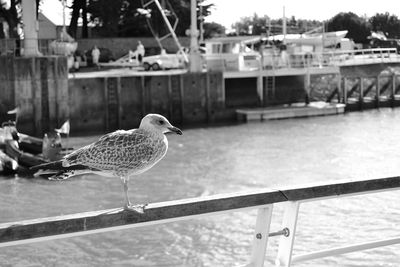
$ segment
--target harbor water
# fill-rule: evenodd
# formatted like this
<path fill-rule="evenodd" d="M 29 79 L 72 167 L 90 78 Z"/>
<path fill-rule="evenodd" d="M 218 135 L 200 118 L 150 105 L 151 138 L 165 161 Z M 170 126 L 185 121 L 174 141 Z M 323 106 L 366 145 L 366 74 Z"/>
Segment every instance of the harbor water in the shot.
<path fill-rule="evenodd" d="M 400 175 L 400 109 L 381 109 L 334 116 L 270 121 L 206 128 L 186 129 L 183 136 L 169 135 L 169 150 L 165 158 L 151 170 L 130 180 L 130 196 L 132 202 L 143 203 L 166 201 L 222 193 L 246 191 L 263 188 L 275 188 L 285 185 L 297 185 L 321 181 L 326 182 L 351 178 L 376 178 Z M 197 219 L 135 229 L 131 229 L 10 247 L 0 248 L 0 266 L 161 266 L 165 267 L 182 266 L 240 266 L 246 264 L 250 256 L 256 215 L 256 210 L 209 216 Z M 305 203 L 301 205 L 294 249 L 294 255 L 325 249 L 397 236 L 400 223 L 400 191 L 382 193 Z M 64 181 L 51 181 L 28 177 L 0 177 L 0 222 L 8 222 L 119 207 L 123 204 L 122 186 L 119 179 L 106 178 L 93 175 L 87 175 Z M 386 247 L 294 264 L 293 266 L 400 266 L 399 245 Z M 284 205 L 277 203 L 274 207 L 271 231 L 280 230 Z M 266 263 L 273 266 L 279 238 L 269 238 Z M 96 137 L 87 137 L 80 140 L 82 144 L 92 142 Z"/>

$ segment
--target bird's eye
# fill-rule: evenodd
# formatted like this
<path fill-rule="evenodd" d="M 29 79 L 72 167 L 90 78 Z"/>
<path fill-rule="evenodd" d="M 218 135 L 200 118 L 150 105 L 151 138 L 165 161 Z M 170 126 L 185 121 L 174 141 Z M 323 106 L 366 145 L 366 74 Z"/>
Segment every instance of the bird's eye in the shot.
<path fill-rule="evenodd" d="M 159 120 L 159 124 L 162 125 L 164 124 L 164 121 L 163 120 Z"/>

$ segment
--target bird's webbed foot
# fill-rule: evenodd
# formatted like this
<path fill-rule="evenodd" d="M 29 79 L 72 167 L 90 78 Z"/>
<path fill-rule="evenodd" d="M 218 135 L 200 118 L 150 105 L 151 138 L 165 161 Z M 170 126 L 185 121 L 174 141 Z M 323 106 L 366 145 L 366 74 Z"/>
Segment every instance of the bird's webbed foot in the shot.
<path fill-rule="evenodd" d="M 132 211 L 140 214 L 144 214 L 146 206 L 148 205 L 146 204 L 137 204 L 135 205 L 129 204 L 124 206 L 124 210 Z"/>

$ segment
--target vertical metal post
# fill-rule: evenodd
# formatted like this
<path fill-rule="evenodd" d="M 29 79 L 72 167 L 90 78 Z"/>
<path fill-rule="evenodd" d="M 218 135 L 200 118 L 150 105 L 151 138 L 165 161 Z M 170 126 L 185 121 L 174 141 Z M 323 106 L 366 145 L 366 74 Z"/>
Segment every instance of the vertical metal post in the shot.
<path fill-rule="evenodd" d="M 185 121 L 185 109 L 184 102 L 185 104 L 184 95 L 184 84 L 185 86 L 183 74 L 180 74 L 179 88 L 180 100 L 180 106 L 181 124 L 183 125 Z"/>
<path fill-rule="evenodd" d="M 143 118 L 146 114 L 146 92 L 145 76 L 141 76 L 141 101 L 141 108 L 142 116 Z"/>
<path fill-rule="evenodd" d="M 117 93 L 117 112 L 118 110 L 117 119 L 118 119 L 117 123 L 118 129 L 121 129 L 122 127 L 123 111 L 121 95 L 121 77 L 117 77 L 116 79 Z"/>
<path fill-rule="evenodd" d="M 257 79 L 257 91 L 261 105 L 262 107 L 264 102 L 263 85 L 263 79 L 262 74 L 260 69 L 258 75 L 256 79 Z"/>
<path fill-rule="evenodd" d="M 343 77 L 343 101 L 346 106 L 347 104 L 347 96 L 348 96 L 347 92 L 346 77 Z"/>
<path fill-rule="evenodd" d="M 200 44 L 203 44 L 204 42 L 204 24 L 203 20 L 204 22 L 203 11 L 203 6 L 201 5 L 199 5 L 200 13 L 199 11 L 200 15 L 199 14 L 200 24 L 199 26 L 200 30 Z"/>
<path fill-rule="evenodd" d="M 276 266 L 282 266 L 289 267 L 291 264 L 293 247 L 294 243 L 298 214 L 300 202 L 296 201 L 290 201 L 285 204 L 286 206 L 283 220 L 282 224 L 283 228 L 289 228 L 289 237 L 281 236 L 279 246 L 277 257 L 275 262 Z"/>
<path fill-rule="evenodd" d="M 105 130 L 106 132 L 110 131 L 109 122 L 110 121 L 109 118 L 110 114 L 109 109 L 109 105 L 108 88 L 108 83 L 109 81 L 107 77 L 106 76 L 103 80 L 104 82 L 103 87 L 104 85 L 104 92 L 105 106 L 105 122 L 104 127 L 105 125 Z"/>
<path fill-rule="evenodd" d="M 24 23 L 24 51 L 23 56 L 39 56 L 38 41 L 38 22 L 36 14 L 36 1 L 30 0 L 23 0 L 21 4 L 22 8 L 22 19 Z"/>
<path fill-rule="evenodd" d="M 380 80 L 378 75 L 376 78 L 376 108 L 379 108 L 380 100 Z"/>
<path fill-rule="evenodd" d="M 168 115 L 170 120 L 173 121 L 174 121 L 173 114 L 173 103 L 172 82 L 171 75 L 166 76 L 168 77 L 167 83 L 168 85 L 168 95 L 169 111 L 169 115 Z"/>
<path fill-rule="evenodd" d="M 249 266 L 256 267 L 260 267 L 264 266 L 264 263 L 266 252 L 271 219 L 272 216 L 273 204 L 270 204 L 265 207 L 258 209 L 257 219 L 256 220 L 255 233 L 253 241 L 251 258 Z"/>
<path fill-rule="evenodd" d="M 63 25 L 61 33 L 61 40 L 66 40 L 63 38 L 67 37 L 65 36 L 67 32 L 66 29 L 66 16 L 65 12 L 66 8 L 66 0 L 62 0 L 63 12 Z"/>
<path fill-rule="evenodd" d="M 285 12 L 285 6 L 283 6 L 283 18 L 282 25 L 283 23 L 282 28 L 283 40 L 283 44 L 286 44 L 286 40 L 287 28 L 287 24 Z"/>
<path fill-rule="evenodd" d="M 190 38 L 190 47 L 189 68 L 190 72 L 200 72 L 202 71 L 202 67 L 201 56 L 199 52 L 198 37 L 199 33 L 197 29 L 197 12 L 196 10 L 197 0 L 191 0 L 191 17 Z"/>
<path fill-rule="evenodd" d="M 307 58 L 307 66 L 306 73 L 304 81 L 305 93 L 305 104 L 308 105 L 310 101 L 311 83 L 310 65 L 310 60 L 311 59 Z"/>
<path fill-rule="evenodd" d="M 341 86 L 342 86 L 341 80 L 342 80 L 340 72 L 339 73 L 338 75 L 337 73 L 338 77 L 338 82 L 337 86 L 338 90 L 338 103 L 340 103 L 342 99 L 342 90 Z"/>
<path fill-rule="evenodd" d="M 190 0 L 191 10 L 191 16 L 190 35 L 190 46 L 191 52 L 198 52 L 198 41 L 197 18 L 197 7 L 196 9 L 197 0 Z"/>
<path fill-rule="evenodd" d="M 225 82 L 225 78 L 222 74 L 222 81 L 221 85 L 222 89 L 222 95 L 221 95 L 224 106 L 225 108 L 226 104 L 226 93 Z"/>
<path fill-rule="evenodd" d="M 363 110 L 364 96 L 363 80 L 362 77 L 360 77 L 358 78 L 359 86 L 359 109 L 362 110 Z"/>
<path fill-rule="evenodd" d="M 212 110 L 211 104 L 211 100 L 212 102 L 210 95 L 210 79 L 209 72 L 206 72 L 205 78 L 206 78 L 205 94 L 206 96 L 206 109 L 207 119 L 207 123 L 210 123 L 212 119 L 211 108 Z M 202 77 L 201 75 L 200 77 Z"/>
<path fill-rule="evenodd" d="M 396 76 L 394 73 L 392 76 L 392 83 L 391 98 L 391 106 L 394 107 L 395 105 L 395 97 L 396 91 L 395 93 L 396 89 Z"/>

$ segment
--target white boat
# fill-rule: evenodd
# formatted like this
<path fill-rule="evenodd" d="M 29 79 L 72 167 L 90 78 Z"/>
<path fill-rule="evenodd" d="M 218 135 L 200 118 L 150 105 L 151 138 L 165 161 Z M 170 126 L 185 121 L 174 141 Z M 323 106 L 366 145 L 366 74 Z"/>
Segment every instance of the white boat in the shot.
<path fill-rule="evenodd" d="M 249 71 L 261 69 L 261 55 L 259 52 L 252 49 L 253 44 L 261 41 L 261 36 L 235 36 L 233 37 L 225 37 L 213 38 L 205 41 L 205 53 L 203 56 L 207 63 L 207 68 L 212 70 L 215 69 L 220 69 L 228 71 Z"/>

